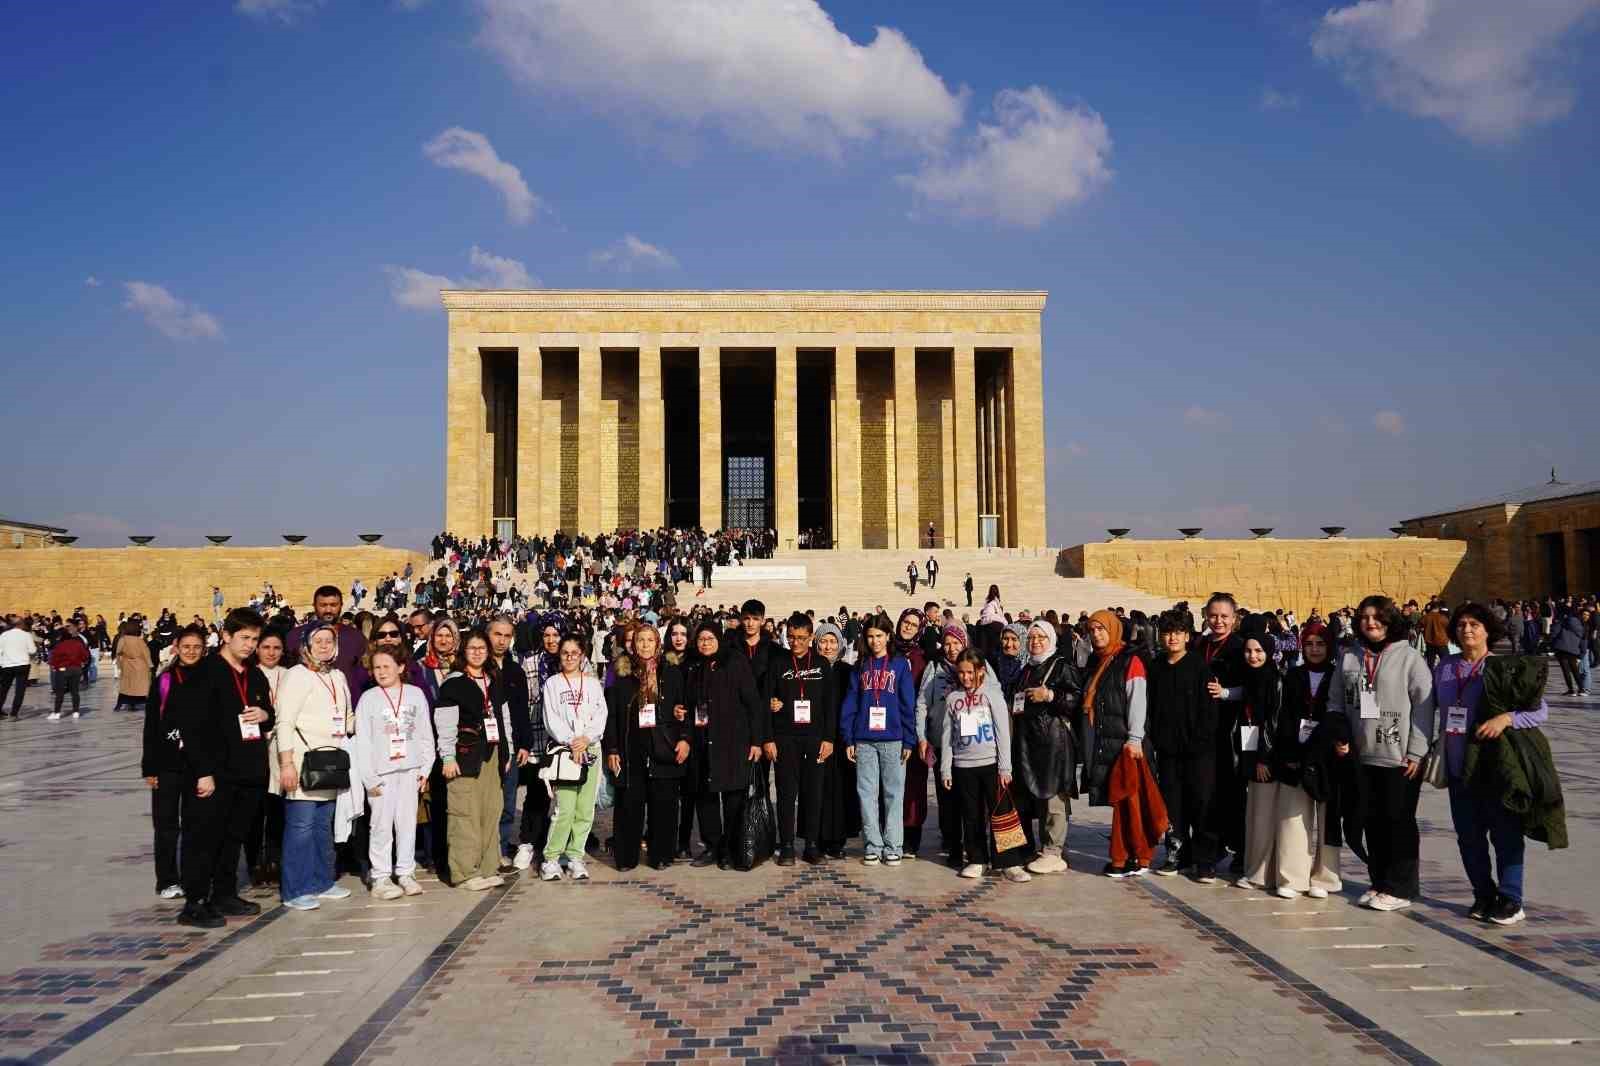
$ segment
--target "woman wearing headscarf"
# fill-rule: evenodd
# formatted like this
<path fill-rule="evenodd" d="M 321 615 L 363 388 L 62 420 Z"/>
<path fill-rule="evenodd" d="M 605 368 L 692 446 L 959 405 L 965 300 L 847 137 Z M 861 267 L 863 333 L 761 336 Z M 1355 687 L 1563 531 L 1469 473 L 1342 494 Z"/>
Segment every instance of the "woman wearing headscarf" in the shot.
<path fill-rule="evenodd" d="M 941 658 L 926 668 L 919 686 L 916 708 L 918 735 L 918 753 L 913 762 L 921 761 L 930 767 L 937 765 L 948 739 L 945 732 L 947 695 L 960 689 L 956 663 L 960 655 L 967 647 L 967 636 L 964 627 L 951 622 L 943 628 L 941 639 Z M 963 841 L 963 825 L 958 792 L 953 788 L 946 788 L 942 775 L 935 775 L 942 849 L 951 865 L 959 870 L 964 864 Z M 998 687 L 998 681 L 991 677 L 990 681 Z"/>
<path fill-rule="evenodd" d="M 843 858 L 846 841 L 862 831 L 854 763 L 836 756 L 824 761 L 819 841 L 824 855 L 832 859 Z M 833 674 L 834 721 L 838 721 L 851 670 L 843 655 L 846 643 L 842 629 L 828 621 L 817 627 L 813 643 L 818 654 L 830 664 Z M 837 730 L 834 739 L 836 752 L 845 746 Z"/>
<path fill-rule="evenodd" d="M 1358 900 L 1359 905 L 1384 912 L 1407 908 L 1420 890 L 1418 876 L 1420 834 L 1415 816 L 1422 783 L 1421 767 L 1431 745 L 1436 709 L 1432 674 L 1422 655 L 1405 642 L 1405 626 L 1399 610 L 1388 597 L 1368 596 L 1358 606 L 1355 620 L 1358 643 L 1345 652 L 1331 681 L 1330 703 L 1344 710 L 1350 725 L 1359 766 L 1359 788 L 1371 889 Z"/>
<path fill-rule="evenodd" d="M 713 864 L 724 870 L 733 865 L 732 838 L 742 819 L 752 773 L 762 754 L 762 746 L 770 740 L 768 715 L 763 712 L 747 656 L 728 639 L 717 622 L 705 621 L 696 628 L 695 643 L 701 660 L 689 684 L 702 790 L 698 812 L 704 851 L 692 864 L 700 868 Z"/>
<path fill-rule="evenodd" d="M 1035 620 L 1027 630 L 1027 659 L 1008 706 L 1017 756 L 1014 761 L 1019 791 L 1041 822 L 1039 856 L 1027 866 L 1029 872 L 1041 875 L 1068 870 L 1067 849 L 1071 798 L 1077 794 L 1074 721 L 1079 711 L 1081 680 L 1069 656 L 1060 652 L 1055 628 L 1046 620 Z"/>
<path fill-rule="evenodd" d="M 1272 744 L 1274 773 L 1279 785 L 1276 803 L 1273 866 L 1276 870 L 1276 895 L 1292 899 L 1303 892 L 1318 900 L 1340 890 L 1339 849 L 1329 838 L 1328 783 L 1333 780 L 1333 759 L 1350 760 L 1335 754 L 1335 745 L 1349 745 L 1349 724 L 1338 707 L 1330 708 L 1328 698 L 1332 677 L 1331 650 L 1325 626 L 1309 622 L 1300 630 L 1297 663 L 1288 670 L 1283 683 L 1283 703 Z"/>
<path fill-rule="evenodd" d="M 604 744 L 607 766 L 616 781 L 614 856 L 619 872 L 637 867 L 648 807 L 650 865 L 657 871 L 671 865 L 675 854 L 678 790 L 690 749 L 686 704 L 681 675 L 676 667 L 662 661 L 660 636 L 654 627 L 642 624 L 629 635 L 629 652 L 614 659 L 615 681 L 606 690 L 607 715 Z"/>
<path fill-rule="evenodd" d="M 1121 620 L 1111 611 L 1099 610 L 1090 615 L 1089 632 L 1095 655 L 1089 667 L 1091 672 L 1083 694 L 1083 749 L 1086 753 L 1085 781 L 1091 805 L 1112 805 L 1113 813 L 1109 861 L 1102 872 L 1111 877 L 1139 876 L 1147 872 L 1155 841 L 1144 841 L 1145 854 L 1137 854 L 1127 844 L 1131 838 L 1137 847 L 1141 834 L 1132 831 L 1137 812 L 1128 800 L 1110 804 L 1111 769 L 1126 750 L 1133 759 L 1144 759 L 1143 745 L 1146 720 L 1146 675 L 1143 663 L 1133 648 L 1124 643 Z"/>
<path fill-rule="evenodd" d="M 1251 629 L 1243 638 L 1244 671 L 1239 679 L 1243 694 L 1239 721 L 1232 738 L 1236 771 L 1245 783 L 1246 795 L 1244 870 L 1234 881 L 1236 888 L 1264 887 L 1278 880 L 1273 863 L 1276 845 L 1277 805 L 1280 786 L 1274 742 L 1278 734 L 1282 704 L 1281 681 L 1272 657 L 1277 644 L 1264 627 Z"/>
<path fill-rule="evenodd" d="M 928 810 L 928 780 L 930 764 L 922 758 L 911 758 L 906 764 L 905 796 L 903 814 L 904 858 L 915 859 L 920 848 L 922 833 Z M 906 608 L 899 616 L 892 648 L 894 654 L 905 659 L 910 667 L 914 690 L 918 692 L 927 664 L 927 657 L 922 642 L 925 616 L 916 608 Z"/>
<path fill-rule="evenodd" d="M 994 666 L 994 676 L 1001 686 L 1009 706 L 1015 694 L 1024 667 L 1027 663 L 1026 645 L 1027 627 L 1021 623 L 1014 623 L 1002 629 L 996 653 L 989 657 Z"/>

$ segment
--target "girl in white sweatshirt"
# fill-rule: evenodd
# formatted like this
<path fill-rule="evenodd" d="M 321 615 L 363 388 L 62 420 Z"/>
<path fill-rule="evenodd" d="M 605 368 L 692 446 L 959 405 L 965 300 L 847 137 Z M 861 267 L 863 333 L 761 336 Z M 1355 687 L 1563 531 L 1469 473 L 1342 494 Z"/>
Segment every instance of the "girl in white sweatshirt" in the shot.
<path fill-rule="evenodd" d="M 426 698 L 420 688 L 402 682 L 403 666 L 393 653 L 378 647 L 370 652 L 368 667 L 376 683 L 362 695 L 355 709 L 356 724 L 351 755 L 366 789 L 371 812 L 369 855 L 372 871 L 372 896 L 383 901 L 422 893 L 414 877 L 415 851 L 414 845 L 419 792 L 425 784 L 436 754 Z M 400 843 L 397 861 L 393 858 L 397 839 Z"/>

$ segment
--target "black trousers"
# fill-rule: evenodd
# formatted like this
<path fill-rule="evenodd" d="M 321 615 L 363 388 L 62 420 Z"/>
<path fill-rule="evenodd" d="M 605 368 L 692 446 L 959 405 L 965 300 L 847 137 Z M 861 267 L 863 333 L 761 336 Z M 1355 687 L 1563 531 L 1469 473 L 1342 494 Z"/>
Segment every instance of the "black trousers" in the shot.
<path fill-rule="evenodd" d="M 747 800 L 747 788 L 741 788 L 725 791 L 706 791 L 699 796 L 698 810 L 701 837 L 707 849 L 720 858 L 730 858 L 731 834 L 740 823 Z"/>
<path fill-rule="evenodd" d="M 915 595 L 918 578 L 916 574 L 908 572 L 909 591 L 911 595 Z"/>
<path fill-rule="evenodd" d="M 1373 889 L 1404 899 L 1415 899 L 1419 892 L 1419 832 L 1416 817 L 1422 782 L 1421 773 L 1411 779 L 1405 778 L 1402 767 L 1363 766 L 1360 771 L 1364 785 L 1363 829 L 1367 844 L 1369 873 Z"/>
<path fill-rule="evenodd" d="M 189 793 L 184 799 L 182 834 L 182 883 L 189 903 L 238 895 L 237 869 L 242 848 L 265 792 L 264 788 L 218 780 L 211 797 L 201 798 L 194 794 L 196 779 L 186 775 L 182 787 Z"/>
<path fill-rule="evenodd" d="M 1561 671 L 1567 694 L 1572 694 L 1581 690 L 1579 666 L 1579 656 L 1571 653 L 1561 652 L 1556 652 L 1555 656 Z"/>
<path fill-rule="evenodd" d="M 613 846 L 614 855 L 619 870 L 631 869 L 639 864 L 648 808 L 649 853 L 652 862 L 661 862 L 673 859 L 676 851 L 678 802 L 680 779 L 647 777 L 639 770 L 631 774 L 629 784 L 617 790 Z"/>
<path fill-rule="evenodd" d="M 1219 857 L 1219 842 L 1212 823 L 1211 810 L 1215 795 L 1216 761 L 1214 752 L 1206 751 L 1196 755 L 1160 756 L 1157 760 L 1157 778 L 1162 798 L 1167 808 L 1172 836 L 1178 845 L 1177 859 L 1183 866 L 1214 867 Z"/>
<path fill-rule="evenodd" d="M 8 691 L 12 693 L 11 715 L 18 717 L 29 682 L 30 664 L 0 669 L 0 711 L 3 711 L 3 706 Z"/>
<path fill-rule="evenodd" d="M 55 713 L 61 713 L 65 696 L 70 693 L 73 713 L 80 713 L 80 688 L 83 672 L 80 668 L 52 670 L 53 706 Z"/>
<path fill-rule="evenodd" d="M 958 857 L 962 852 L 962 844 L 964 837 L 964 825 L 959 794 L 954 787 L 946 790 L 942 777 L 938 776 L 936 759 L 935 769 L 931 772 L 935 779 L 935 789 L 938 806 L 938 822 L 943 848 Z"/>
<path fill-rule="evenodd" d="M 541 856 L 548 838 L 550 823 L 549 812 L 550 798 L 543 781 L 534 776 L 529 778 L 519 822 L 519 844 L 531 845 L 536 856 Z"/>
<path fill-rule="evenodd" d="M 246 867 L 253 875 L 266 864 L 278 864 L 281 859 L 281 844 L 283 833 L 283 800 L 281 796 L 268 793 L 264 798 L 252 822 L 251 830 L 245 841 L 244 850 Z"/>
<path fill-rule="evenodd" d="M 998 766 L 991 764 L 986 766 L 972 767 L 953 766 L 952 771 L 953 786 L 959 797 L 964 824 L 963 831 L 965 844 L 962 857 L 966 863 L 982 863 L 998 868 L 1022 865 L 1032 857 L 1026 846 L 1013 849 L 1003 854 L 996 852 L 991 838 L 990 825 L 998 790 Z"/>
<path fill-rule="evenodd" d="M 1225 722 L 1219 722 L 1213 762 L 1214 789 L 1209 822 L 1218 843 L 1218 857 L 1223 847 L 1239 855 L 1243 855 L 1244 845 L 1246 789 L 1244 781 L 1234 769 L 1231 733 L 1234 727 L 1230 718 Z"/>
<path fill-rule="evenodd" d="M 797 833 L 796 805 L 798 800 L 798 834 L 805 841 L 815 844 L 819 841 L 823 779 L 823 765 L 817 761 L 821 740 L 817 737 L 779 736 L 776 740 L 778 755 L 776 765 L 777 787 L 777 812 L 776 817 L 779 846 L 792 847 Z"/>
<path fill-rule="evenodd" d="M 178 848 L 186 798 L 193 799 L 192 788 L 186 790 L 184 775 L 173 772 L 157 774 L 157 785 L 151 792 L 151 808 L 154 837 L 154 855 L 157 890 L 182 882 L 178 862 Z"/>

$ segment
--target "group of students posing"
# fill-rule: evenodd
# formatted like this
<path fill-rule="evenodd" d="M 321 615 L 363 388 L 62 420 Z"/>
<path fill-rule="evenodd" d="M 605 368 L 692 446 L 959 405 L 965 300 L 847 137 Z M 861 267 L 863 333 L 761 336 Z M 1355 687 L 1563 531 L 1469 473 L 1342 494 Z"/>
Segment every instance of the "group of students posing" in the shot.
<path fill-rule="evenodd" d="M 208 927 L 259 908 L 238 896 L 237 861 L 269 794 L 281 797 L 281 891 L 286 906 L 305 911 L 350 894 L 334 878 L 334 847 L 366 809 L 371 892 L 382 900 L 422 891 L 415 878 L 419 795 L 428 795 L 438 867 L 453 886 L 482 891 L 537 860 L 542 880 L 588 879 L 585 855 L 603 776 L 615 794 L 614 859 L 619 871 L 692 857 L 694 866 L 740 866 L 733 841 L 749 795 L 775 774 L 779 866 L 839 859 L 859 832 L 866 866 L 895 866 L 919 853 L 932 774 L 944 857 L 967 878 L 995 870 L 1014 883 L 1067 870 L 1071 800 L 1113 807 L 1109 877 L 1142 875 L 1165 842 L 1164 862 L 1153 872 L 1212 882 L 1231 851 L 1230 880 L 1290 896 L 1338 891 L 1340 827 L 1360 826 L 1373 887 L 1360 902 L 1381 911 L 1403 908 L 1417 894 L 1419 764 L 1431 746 L 1437 697 L 1448 694 L 1454 732 L 1532 728 L 1545 719 L 1544 705 L 1478 722 L 1481 668 L 1496 620 L 1469 603 L 1450 620 L 1460 650 L 1431 671 L 1404 639 L 1404 622 L 1391 601 L 1372 596 L 1358 608 L 1356 642 L 1336 650 L 1318 623 L 1300 629 L 1300 662 L 1280 672 L 1269 634 L 1254 631 L 1227 594 L 1210 600 L 1198 635 L 1186 610 L 1161 616 L 1158 655 L 1124 641 L 1122 619 L 1109 610 L 1089 616 L 1090 661 L 1081 668 L 1047 619 L 980 633 L 982 651 L 959 623 L 930 634 L 919 611 L 869 617 L 853 658 L 838 627 L 796 612 L 773 640 L 761 602 L 749 600 L 732 630 L 713 619 L 629 625 L 624 647 L 597 677 L 581 636 L 548 622 L 525 660 L 512 653 L 515 623 L 505 616 L 465 633 L 441 617 L 414 654 L 398 618 L 379 620 L 369 645 L 330 611 L 282 635 L 248 609 L 230 612 L 213 656 L 198 631 L 180 633 L 173 663 L 156 677 L 146 709 L 144 775 L 153 792 L 158 891 L 186 900 L 179 922 Z M 1451 782 L 1452 808 L 1480 918 L 1511 922 L 1521 917 L 1521 833 L 1509 833 L 1498 808 Z M 348 788 L 307 788 L 308 753 L 347 752 Z M 521 767 L 531 767 L 514 859 L 505 818 Z M 1166 838 L 1149 828 L 1150 790 L 1157 787 L 1171 822 Z M 993 832 L 995 812 L 1015 806 L 1023 839 Z M 1487 857 L 1492 838 L 1500 870 L 1496 882 Z M 697 822 L 703 851 L 688 849 Z"/>

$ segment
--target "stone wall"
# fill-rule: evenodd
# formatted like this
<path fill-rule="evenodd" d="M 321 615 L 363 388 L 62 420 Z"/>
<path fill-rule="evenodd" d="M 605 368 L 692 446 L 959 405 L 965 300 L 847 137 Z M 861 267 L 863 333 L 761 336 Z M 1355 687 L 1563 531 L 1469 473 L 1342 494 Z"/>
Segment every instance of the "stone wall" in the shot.
<path fill-rule="evenodd" d="M 1314 607 L 1326 614 L 1375 593 L 1422 601 L 1442 592 L 1452 603 L 1466 596 L 1484 596 L 1475 577 L 1477 569 L 1468 543 L 1407 537 L 1396 539 L 1261 540 L 1123 541 L 1087 544 L 1062 550 L 1056 570 L 1064 576 L 1103 579 L 1168 599 L 1201 603 L 1214 591 L 1227 591 L 1252 609 L 1289 608 L 1304 618 Z"/>
<path fill-rule="evenodd" d="M 228 606 L 242 605 L 268 581 L 296 609 L 308 608 L 314 587 L 333 583 L 346 593 L 357 576 L 373 591 L 381 578 L 403 569 L 409 560 L 419 575 L 428 561 L 422 554 L 402 549 L 370 546 L 335 547 L 255 547 L 58 549 L 0 552 L 0 612 L 70 611 L 82 605 L 91 616 L 101 613 L 113 622 L 119 613 L 136 611 L 151 615 L 168 606 L 184 621 L 197 614 L 210 621 L 212 585 L 220 586 Z"/>

